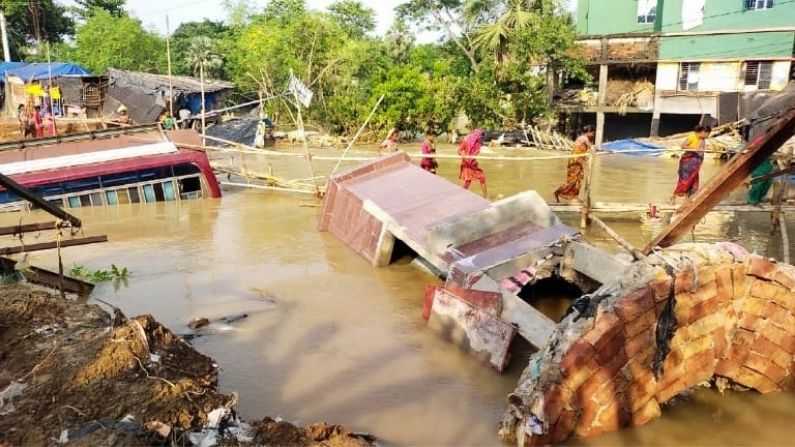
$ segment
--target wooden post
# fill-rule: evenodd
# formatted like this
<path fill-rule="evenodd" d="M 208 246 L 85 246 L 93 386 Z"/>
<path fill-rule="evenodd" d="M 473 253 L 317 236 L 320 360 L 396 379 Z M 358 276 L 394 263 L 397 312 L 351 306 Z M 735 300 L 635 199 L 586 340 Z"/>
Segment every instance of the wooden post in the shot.
<path fill-rule="evenodd" d="M 596 118 L 596 132 L 594 146 L 594 150 L 589 152 L 586 161 L 586 166 L 584 182 L 584 194 L 581 218 L 581 228 L 586 228 L 590 220 L 592 180 L 594 168 L 594 162 L 595 158 L 593 152 L 603 143 L 604 137 L 605 114 L 603 108 L 606 102 L 606 98 L 608 78 L 608 65 L 602 62 L 600 69 L 598 99 L 598 109 Z"/>
<path fill-rule="evenodd" d="M 774 208 L 771 218 L 771 235 L 776 233 L 777 227 L 781 221 L 781 213 L 782 202 L 785 200 L 788 193 L 789 181 L 789 176 L 787 174 L 781 178 L 781 183 L 772 200 Z M 783 162 L 785 167 L 789 167 L 792 160 L 792 148 L 787 148 Z"/>

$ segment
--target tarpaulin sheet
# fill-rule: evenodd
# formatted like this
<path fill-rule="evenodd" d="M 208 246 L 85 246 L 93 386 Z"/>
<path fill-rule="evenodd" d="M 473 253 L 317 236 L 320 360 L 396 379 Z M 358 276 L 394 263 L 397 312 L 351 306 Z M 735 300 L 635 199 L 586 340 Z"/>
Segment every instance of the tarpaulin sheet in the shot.
<path fill-rule="evenodd" d="M 51 78 L 56 78 L 60 76 L 92 76 L 92 73 L 77 64 L 69 63 L 30 63 L 5 70 L 8 75 L 15 76 L 26 81 L 32 81 Z"/>
<path fill-rule="evenodd" d="M 610 152 L 625 153 L 630 155 L 645 156 L 658 156 L 664 153 L 664 149 L 662 147 L 647 143 L 646 143 L 631 139 L 626 139 L 622 140 L 618 140 L 603 144 L 602 143 L 601 150 Z"/>

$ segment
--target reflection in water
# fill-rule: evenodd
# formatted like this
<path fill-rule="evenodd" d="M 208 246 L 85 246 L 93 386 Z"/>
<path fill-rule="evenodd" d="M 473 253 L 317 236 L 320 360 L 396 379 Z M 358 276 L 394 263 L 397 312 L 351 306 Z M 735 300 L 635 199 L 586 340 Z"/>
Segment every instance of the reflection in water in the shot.
<path fill-rule="evenodd" d="M 78 210 L 91 234 L 108 234 L 112 243 L 64 250 L 65 265 L 74 262 L 101 269 L 114 263 L 132 270 L 129 287 L 114 292 L 112 285 L 99 285 L 94 296 L 118 305 L 128 314 L 150 313 L 178 333 L 187 332 L 186 323 L 195 316 L 213 318 L 246 312 L 250 315 L 232 331 L 196 339 L 195 346 L 222 364 L 221 385 L 224 390 L 241 392 L 240 408 L 246 417 L 271 415 L 304 422 L 327 420 L 377 434 L 390 444 L 489 445 L 497 443 L 495 424 L 505 407 L 505 397 L 515 386 L 531 350 L 526 343 L 517 340 L 510 369 L 500 376 L 426 331 L 420 314 L 424 286 L 437 280 L 403 262 L 384 269 L 375 269 L 330 235 L 316 232 L 318 210 L 313 199 L 258 191 L 227 191 L 223 200 L 85 209 Z M 617 445 L 790 444 L 794 441 L 790 431 L 795 394 L 760 396 L 750 393 L 721 396 L 711 391 L 699 391 L 691 399 L 669 407 L 664 418 L 642 427 L 603 436 L 588 443 Z M 676 165 L 674 160 L 613 156 L 599 160 L 593 198 L 601 201 L 646 203 L 665 201 L 674 185 Z M 564 160 L 546 160 L 535 162 L 483 162 L 493 195 L 505 195 L 536 188 L 548 201 L 563 175 Z M 694 233 L 696 241 L 735 240 L 758 252 L 779 256 L 779 237 L 771 238 L 772 251 L 767 252 L 769 219 L 765 214 L 710 214 Z M 634 244 L 641 245 L 663 226 L 660 222 L 627 216 L 606 221 Z M 276 175 L 293 178 L 308 177 L 304 162 L 276 160 L 272 164 Z M 44 214 L 7 214 L 0 216 L 3 223 L 45 221 Z M 586 237 L 593 243 L 615 251 L 614 242 L 596 229 Z M 440 174 L 454 181 L 459 170 L 456 162 L 440 159 Z M 52 268 L 58 264 L 54 253 L 36 253 L 30 262 Z M 248 165 L 264 170 L 265 161 L 247 156 Z M 316 171 L 329 172 L 333 162 L 317 162 Z M 561 312 L 562 306 L 546 302 L 549 312 Z M 717 167 L 707 161 L 705 168 L 708 177 Z M 579 216 L 563 216 L 571 224 L 578 224 Z"/>

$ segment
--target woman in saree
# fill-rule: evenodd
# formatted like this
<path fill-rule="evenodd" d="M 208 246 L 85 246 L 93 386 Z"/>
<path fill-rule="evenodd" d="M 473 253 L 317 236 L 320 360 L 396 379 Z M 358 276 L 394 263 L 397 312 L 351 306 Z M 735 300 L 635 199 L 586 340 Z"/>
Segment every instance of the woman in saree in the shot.
<path fill-rule="evenodd" d="M 473 180 L 479 180 L 483 197 L 487 198 L 486 176 L 480 167 L 476 158 L 465 158 L 479 155 L 482 145 L 483 129 L 474 129 L 460 144 L 458 150 L 458 154 L 462 156 L 460 170 L 460 178 L 465 189 L 469 189 Z"/>
<path fill-rule="evenodd" d="M 567 200 L 573 200 L 579 197 L 581 183 L 583 179 L 585 170 L 585 163 L 588 157 L 582 156 L 570 158 L 567 165 L 566 177 L 564 182 L 554 193 L 556 201 L 559 203 L 561 197 Z M 594 126 L 587 125 L 583 127 L 581 135 L 576 139 L 572 151 L 572 155 L 582 155 L 591 151 L 593 146 L 592 142 L 595 132 Z"/>
<path fill-rule="evenodd" d="M 421 151 L 424 156 L 419 165 L 425 170 L 433 174 L 437 173 L 438 164 L 436 158 L 430 156 L 436 154 L 435 137 L 436 139 L 435 130 L 430 129 L 426 132 L 426 136 L 421 146 Z"/>
<path fill-rule="evenodd" d="M 704 158 L 704 152 L 706 149 L 706 140 L 711 131 L 711 127 L 699 125 L 695 127 L 694 131 L 689 134 L 682 146 L 685 151 L 682 155 L 679 162 L 678 177 L 678 181 L 675 190 L 671 199 L 671 204 L 675 204 L 677 197 L 684 197 L 688 198 L 695 194 L 699 189 L 700 177 L 700 171 Z"/>

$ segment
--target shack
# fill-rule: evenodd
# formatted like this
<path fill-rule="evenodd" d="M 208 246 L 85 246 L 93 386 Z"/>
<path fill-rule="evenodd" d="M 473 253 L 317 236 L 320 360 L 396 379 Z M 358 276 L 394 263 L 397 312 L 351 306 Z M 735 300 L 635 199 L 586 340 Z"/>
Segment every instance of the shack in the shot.
<path fill-rule="evenodd" d="M 78 106 L 80 109 L 83 102 L 83 78 L 93 77 L 90 71 L 76 64 L 64 62 L 42 63 L 4 62 L 0 64 L 0 83 L 2 87 L 2 101 L 0 101 L 0 116 L 14 116 L 18 104 L 24 104 L 28 106 L 39 105 L 46 105 L 52 101 L 53 115 L 57 116 L 66 115 L 67 108 Z M 79 84 L 79 88 L 70 87 Z M 71 86 L 64 90 L 66 85 Z"/>
<path fill-rule="evenodd" d="M 131 118 L 137 123 L 154 123 L 162 113 L 172 106 L 175 114 L 180 110 L 188 109 L 192 115 L 200 114 L 202 107 L 201 95 L 202 83 L 199 78 L 183 76 L 171 76 L 112 69 L 108 71 L 108 89 L 103 106 L 103 116 L 108 117 L 115 117 L 120 106 L 126 107 Z M 233 83 L 219 80 L 205 79 L 204 83 L 205 101 L 205 111 L 211 111 L 226 100 L 234 87 Z"/>

